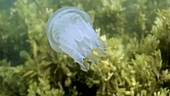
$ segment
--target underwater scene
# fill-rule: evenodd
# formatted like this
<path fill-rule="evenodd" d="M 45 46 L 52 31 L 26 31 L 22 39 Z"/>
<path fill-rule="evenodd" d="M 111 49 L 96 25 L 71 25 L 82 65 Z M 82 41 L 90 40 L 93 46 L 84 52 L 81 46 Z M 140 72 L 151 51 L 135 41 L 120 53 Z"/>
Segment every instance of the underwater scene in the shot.
<path fill-rule="evenodd" d="M 170 96 L 170 0 L 0 0 L 0 96 Z"/>

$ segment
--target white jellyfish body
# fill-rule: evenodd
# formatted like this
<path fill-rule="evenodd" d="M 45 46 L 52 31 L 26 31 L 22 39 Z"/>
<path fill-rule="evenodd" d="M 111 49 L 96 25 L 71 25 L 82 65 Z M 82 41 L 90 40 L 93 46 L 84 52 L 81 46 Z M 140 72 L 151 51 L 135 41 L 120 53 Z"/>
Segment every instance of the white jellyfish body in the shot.
<path fill-rule="evenodd" d="M 46 30 L 49 43 L 52 49 L 57 52 L 61 53 L 65 53 L 69 55 L 71 57 L 78 63 L 80 64 L 82 70 L 87 71 L 89 70 L 89 64 L 83 60 L 87 59 L 86 58 L 94 63 L 96 63 L 96 60 L 92 51 L 95 50 L 97 50 L 97 52 L 105 54 L 104 50 L 105 46 L 105 45 L 97 36 L 92 26 L 91 20 L 89 15 L 83 11 L 77 8 L 73 7 L 65 7 L 56 11 L 49 19 L 47 25 L 47 30 Z"/>

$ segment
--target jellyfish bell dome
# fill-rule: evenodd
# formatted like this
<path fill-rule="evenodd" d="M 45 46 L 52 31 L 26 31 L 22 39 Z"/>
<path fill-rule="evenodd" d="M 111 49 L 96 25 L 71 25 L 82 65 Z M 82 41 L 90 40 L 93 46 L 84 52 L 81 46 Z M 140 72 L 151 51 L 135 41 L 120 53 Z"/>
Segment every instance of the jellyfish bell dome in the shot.
<path fill-rule="evenodd" d="M 54 12 L 54 13 L 49 19 L 47 23 L 47 27 L 46 31 L 48 40 L 50 45 L 53 50 L 59 53 L 64 53 L 68 55 L 76 61 L 80 66 L 82 70 L 87 71 L 89 70 L 89 64 L 85 61 L 88 57 L 88 61 L 90 61 L 96 64 L 97 60 L 96 56 L 94 55 L 92 51 L 97 50 L 96 52 L 97 52 L 102 55 L 102 54 L 106 54 L 104 50 L 106 46 L 97 36 L 92 26 L 92 23 L 89 15 L 85 12 L 84 11 L 74 7 L 64 7 Z"/>

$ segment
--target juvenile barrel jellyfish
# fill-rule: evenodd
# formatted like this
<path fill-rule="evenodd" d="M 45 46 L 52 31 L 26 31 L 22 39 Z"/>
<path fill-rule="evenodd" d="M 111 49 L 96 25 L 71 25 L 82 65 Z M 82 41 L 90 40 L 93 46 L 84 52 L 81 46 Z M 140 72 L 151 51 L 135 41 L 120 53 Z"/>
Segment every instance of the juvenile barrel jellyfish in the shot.
<path fill-rule="evenodd" d="M 93 53 L 98 53 L 98 55 L 104 55 L 105 53 L 104 49 L 106 47 L 103 41 L 100 40 L 97 36 L 92 26 L 92 23 L 89 15 L 85 12 L 77 8 L 73 7 L 63 7 L 55 12 L 49 19 L 47 25 L 47 31 L 46 29 L 48 40 L 50 45 L 53 50 L 59 53 L 65 53 L 74 59 L 80 66 L 82 70 L 87 71 L 89 70 L 89 63 L 86 61 L 91 61 L 92 63 L 97 64 L 97 62 L 96 55 Z"/>

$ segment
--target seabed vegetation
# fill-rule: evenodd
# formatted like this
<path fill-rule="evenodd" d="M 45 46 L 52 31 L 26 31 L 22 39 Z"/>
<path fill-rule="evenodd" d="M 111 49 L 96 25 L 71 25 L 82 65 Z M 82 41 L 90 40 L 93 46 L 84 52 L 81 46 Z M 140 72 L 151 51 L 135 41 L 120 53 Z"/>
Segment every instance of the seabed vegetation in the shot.
<path fill-rule="evenodd" d="M 0 96 L 169 96 L 170 94 L 170 0 L 14 0 L 10 7 L 0 10 Z M 46 23 L 51 14 L 63 6 L 73 6 L 82 9 L 90 15 L 93 22 L 93 26 L 100 38 L 105 40 L 107 44 L 106 51 L 107 55 L 105 57 L 101 57 L 97 65 L 90 64 L 89 71 L 85 72 L 81 70 L 79 65 L 71 58 L 67 55 L 54 52 L 49 45 L 46 34 Z M 1 6 L 5 1 L 6 0 L 1 0 Z"/>

